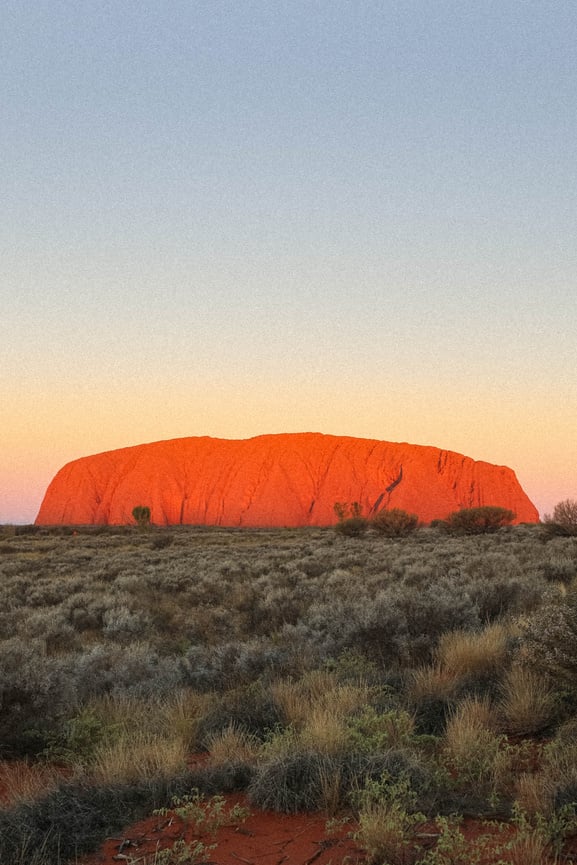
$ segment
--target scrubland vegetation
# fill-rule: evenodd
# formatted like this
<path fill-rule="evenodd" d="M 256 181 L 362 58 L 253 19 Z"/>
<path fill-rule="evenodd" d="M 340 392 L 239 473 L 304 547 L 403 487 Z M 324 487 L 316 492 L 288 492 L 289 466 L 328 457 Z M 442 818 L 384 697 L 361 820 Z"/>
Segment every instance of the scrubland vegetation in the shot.
<path fill-rule="evenodd" d="M 127 823 L 176 803 L 242 789 L 253 807 L 288 811 L 321 809 L 332 822 L 348 819 L 369 862 L 434 865 L 480 861 L 522 863 L 555 861 L 577 827 L 577 537 L 542 526 L 505 527 L 488 534 L 460 533 L 448 527 L 418 528 L 397 516 L 391 523 L 351 537 L 330 529 L 240 530 L 181 527 L 0 528 L 0 786 L 6 797 L 0 812 L 0 862 L 7 865 L 69 863 Z M 466 843 L 458 820 L 472 817 L 495 821 L 473 846 Z M 164 863 L 202 861 L 202 849 L 164 850 Z M 190 762 L 190 754 L 207 754 L 201 764 Z"/>

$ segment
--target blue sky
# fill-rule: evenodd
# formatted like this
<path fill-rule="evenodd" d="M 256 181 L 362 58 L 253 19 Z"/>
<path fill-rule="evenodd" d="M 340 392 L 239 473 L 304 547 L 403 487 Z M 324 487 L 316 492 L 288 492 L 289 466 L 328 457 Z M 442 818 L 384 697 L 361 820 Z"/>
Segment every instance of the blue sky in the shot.
<path fill-rule="evenodd" d="M 561 2 L 364 2 L 218 2 L 74 2 L 5 0 L 0 49 L 3 204 L 0 225 L 3 273 L 0 285 L 0 400 L 6 416 L 0 438 L 0 522 L 33 520 L 46 484 L 64 462 L 88 453 L 161 438 L 203 434 L 241 438 L 266 432 L 307 430 L 436 445 L 512 467 L 541 511 L 577 492 L 576 187 L 577 6 Z"/>

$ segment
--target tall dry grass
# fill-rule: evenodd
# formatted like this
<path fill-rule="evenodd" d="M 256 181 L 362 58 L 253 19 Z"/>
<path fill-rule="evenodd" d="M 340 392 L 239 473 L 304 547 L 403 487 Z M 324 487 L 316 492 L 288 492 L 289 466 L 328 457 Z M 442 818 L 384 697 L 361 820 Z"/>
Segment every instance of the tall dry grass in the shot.
<path fill-rule="evenodd" d="M 515 800 L 519 808 L 530 817 L 533 818 L 540 814 L 547 816 L 552 812 L 555 789 L 555 783 L 547 772 L 525 772 L 518 776 L 514 783 L 515 795 Z"/>
<path fill-rule="evenodd" d="M 180 689 L 168 697 L 152 698 L 144 698 L 132 696 L 114 696 L 106 695 L 91 702 L 90 707 L 101 721 L 121 736 L 141 733 L 166 737 L 180 737 L 185 747 L 191 749 L 196 746 L 196 734 L 199 722 L 205 715 L 213 701 L 212 695 L 199 693 L 191 689 Z"/>
<path fill-rule="evenodd" d="M 322 670 L 307 675 L 297 682 L 290 680 L 283 680 L 273 684 L 271 690 L 275 701 L 280 708 L 285 719 L 298 736 L 299 742 L 303 747 L 326 754 L 337 754 L 346 748 L 348 733 L 346 720 L 367 705 L 371 699 L 372 689 L 364 682 L 341 684 L 333 673 Z"/>
<path fill-rule="evenodd" d="M 356 684 L 341 684 L 333 673 L 322 670 L 308 674 L 298 681 L 284 680 L 273 683 L 271 691 L 275 701 L 280 708 L 287 722 L 299 728 L 308 723 L 314 711 L 323 711 L 334 718 L 344 718 L 368 703 L 371 697 L 371 688 L 361 680 Z"/>
<path fill-rule="evenodd" d="M 496 716 L 492 706 L 487 698 L 468 697 L 461 702 L 450 716 L 447 722 L 443 740 L 445 755 L 449 762 L 462 776 L 465 781 L 491 782 L 494 777 L 496 760 L 500 749 L 500 738 L 495 734 Z"/>
<path fill-rule="evenodd" d="M 527 667 L 515 666 L 506 672 L 503 678 L 501 689 L 501 697 L 498 708 L 504 729 L 509 733 L 517 735 L 530 735 L 544 730 L 554 719 L 557 713 L 557 701 L 554 693 L 542 676 Z"/>
<path fill-rule="evenodd" d="M 135 781 L 158 777 L 170 777 L 184 770 L 186 766 L 187 750 L 181 737 L 165 738 L 140 732 L 128 737 L 123 737 L 111 745 L 103 746 L 97 750 L 90 772 L 91 776 L 96 782 L 105 785 Z"/>
<path fill-rule="evenodd" d="M 244 763 L 252 764 L 256 762 L 262 746 L 258 738 L 232 723 L 222 731 L 209 736 L 206 743 L 210 756 L 211 763 L 216 766 L 222 766 L 227 764 Z"/>
<path fill-rule="evenodd" d="M 41 764 L 31 764 L 20 761 L 13 762 L 1 761 L 0 766 L 0 802 L 12 805 L 32 801 L 57 787 L 63 780 L 63 773 L 55 767 Z"/>
<path fill-rule="evenodd" d="M 494 674 L 502 669 L 507 656 L 507 646 L 509 635 L 508 627 L 504 624 L 498 622 L 489 625 L 479 632 L 456 630 L 441 635 L 436 652 L 436 658 L 440 667 L 452 674 L 458 679 L 475 678 Z"/>
<path fill-rule="evenodd" d="M 407 694 L 411 702 L 417 705 L 423 701 L 430 699 L 447 699 L 454 695 L 460 683 L 458 676 L 452 671 L 438 663 L 423 666 L 411 671 L 408 681 Z"/>
<path fill-rule="evenodd" d="M 345 750 L 348 738 L 348 732 L 344 720 L 346 716 L 342 714 L 339 707 L 332 708 L 322 705 L 317 705 L 312 707 L 308 718 L 301 728 L 299 736 L 303 747 L 325 754 L 336 754 Z"/>
<path fill-rule="evenodd" d="M 556 865 L 559 857 L 552 855 L 548 841 L 539 830 L 534 829 L 518 834 L 507 847 L 506 853 L 508 862 L 512 865 L 545 865 Z"/>

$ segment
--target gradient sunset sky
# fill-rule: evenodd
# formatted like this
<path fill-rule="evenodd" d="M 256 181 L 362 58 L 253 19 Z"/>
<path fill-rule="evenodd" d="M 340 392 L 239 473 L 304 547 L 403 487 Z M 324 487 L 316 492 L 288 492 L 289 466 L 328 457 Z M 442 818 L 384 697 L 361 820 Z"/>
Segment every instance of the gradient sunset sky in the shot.
<path fill-rule="evenodd" d="M 0 523 L 33 522 L 49 480 L 63 464 L 78 457 L 131 444 L 190 435 L 244 438 L 264 433 L 311 431 L 434 445 L 512 468 L 543 516 L 560 500 L 577 495 L 577 3 L 561 0 L 11 0 L 3 0 L 0 31 L 1 277 L 0 351 Z"/>

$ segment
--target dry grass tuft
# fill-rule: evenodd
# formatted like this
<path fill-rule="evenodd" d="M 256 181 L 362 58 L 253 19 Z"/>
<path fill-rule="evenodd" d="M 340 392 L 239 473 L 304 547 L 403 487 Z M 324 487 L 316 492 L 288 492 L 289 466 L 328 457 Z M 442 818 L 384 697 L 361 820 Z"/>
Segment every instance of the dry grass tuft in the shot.
<path fill-rule="evenodd" d="M 170 777 L 186 768 L 187 751 L 181 738 L 162 738 L 148 734 L 138 733 L 129 738 L 123 737 L 113 744 L 102 748 L 97 751 L 91 770 L 91 775 L 96 781 L 105 785 L 158 777 Z"/>
<path fill-rule="evenodd" d="M 368 804 L 362 809 L 359 815 L 359 828 L 356 837 L 367 854 L 367 861 L 373 865 L 412 865 L 418 857 L 417 849 L 413 842 L 415 823 L 412 817 L 405 812 L 400 804 L 380 801 Z"/>
<path fill-rule="evenodd" d="M 516 802 L 521 811 L 533 818 L 539 814 L 548 815 L 552 811 L 555 786 L 546 773 L 541 772 L 537 773 L 523 773 L 516 779 L 515 788 Z"/>
<path fill-rule="evenodd" d="M 199 723 L 206 714 L 214 701 L 214 696 L 207 694 L 202 694 L 189 689 L 177 692 L 172 698 L 166 700 L 161 704 L 159 712 L 162 724 L 162 732 L 167 736 L 179 736 L 188 750 L 192 750 L 198 745 L 197 734 Z"/>
<path fill-rule="evenodd" d="M 458 679 L 463 679 L 493 674 L 500 669 L 505 661 L 507 653 L 508 630 L 506 626 L 500 623 L 493 623 L 480 632 L 473 632 L 458 630 L 443 634 L 440 638 L 436 653 L 437 660 L 440 666 L 451 673 Z"/>
<path fill-rule="evenodd" d="M 310 715 L 300 732 L 300 740 L 304 747 L 325 754 L 336 754 L 343 751 L 346 747 L 348 738 L 348 732 L 343 721 L 343 716 L 337 707 L 333 709 L 318 705 L 312 707 Z"/>
<path fill-rule="evenodd" d="M 554 719 L 556 712 L 556 702 L 554 694 L 540 675 L 525 667 L 514 666 L 505 674 L 502 685 L 502 695 L 498 708 L 504 729 L 509 733 L 518 735 L 536 733 L 546 728 Z"/>
<path fill-rule="evenodd" d="M 333 817 L 338 812 L 342 805 L 341 799 L 342 787 L 342 769 L 337 765 L 330 768 L 323 765 L 319 771 L 319 781 L 321 792 L 322 802 L 322 806 L 329 817 Z"/>
<path fill-rule="evenodd" d="M 220 766 L 232 763 L 255 763 L 261 749 L 261 745 L 257 738 L 234 724 L 230 724 L 226 729 L 208 738 L 207 744 L 212 764 L 216 766 Z"/>
<path fill-rule="evenodd" d="M 458 678 L 455 673 L 438 664 L 425 666 L 412 671 L 408 687 L 408 695 L 411 701 L 416 704 L 431 698 L 449 698 L 454 694 L 459 682 Z"/>
<path fill-rule="evenodd" d="M 54 789 L 62 782 L 62 773 L 53 767 L 37 764 L 29 764 L 25 762 L 0 762 L 0 799 L 4 802 L 12 804 L 32 801 Z"/>
<path fill-rule="evenodd" d="M 196 733 L 200 719 L 205 715 L 213 699 L 212 695 L 202 694 L 189 689 L 177 691 L 169 697 L 155 699 L 130 696 L 124 697 L 106 695 L 93 701 L 90 707 L 99 718 L 121 738 L 139 734 L 169 738 L 181 738 L 185 747 L 191 751 L 196 745 Z"/>
<path fill-rule="evenodd" d="M 288 724 L 300 727 L 306 720 L 310 707 L 310 700 L 305 698 L 301 684 L 288 680 L 282 680 L 271 685 L 271 692 L 276 703 L 279 707 Z"/>
<path fill-rule="evenodd" d="M 369 702 L 371 694 L 369 686 L 363 683 L 356 684 L 339 684 L 333 674 L 317 670 L 318 675 L 311 673 L 298 682 L 284 680 L 273 684 L 271 688 L 272 694 L 288 723 L 299 729 L 309 725 L 315 713 L 325 713 L 326 718 L 343 719 Z"/>
<path fill-rule="evenodd" d="M 524 832 L 516 837 L 507 848 L 507 861 L 514 865 L 542 865 L 546 862 L 552 864 L 557 861 L 557 857 L 552 860 L 549 849 L 549 844 L 538 829 Z"/>
<path fill-rule="evenodd" d="M 444 748 L 450 762 L 470 780 L 485 781 L 490 780 L 494 773 L 496 760 L 499 752 L 500 740 L 493 731 L 495 726 L 495 714 L 490 702 L 485 698 L 476 698 L 470 697 L 463 700 L 449 718 L 444 735 Z"/>

